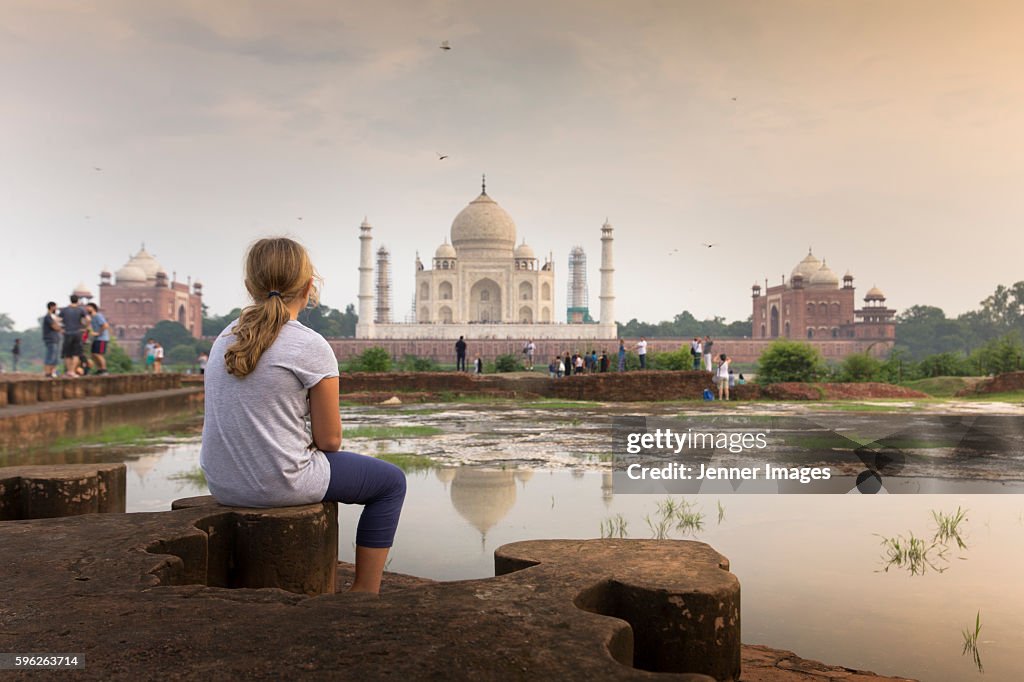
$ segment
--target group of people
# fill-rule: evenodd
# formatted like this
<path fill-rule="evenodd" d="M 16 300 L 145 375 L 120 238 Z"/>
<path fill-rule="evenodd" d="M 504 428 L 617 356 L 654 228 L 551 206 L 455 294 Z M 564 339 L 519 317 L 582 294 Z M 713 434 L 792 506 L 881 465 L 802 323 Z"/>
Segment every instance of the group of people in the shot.
<path fill-rule="evenodd" d="M 164 357 L 164 348 L 159 342 L 152 338 L 149 338 L 144 348 L 144 365 L 146 373 L 161 373 Z"/>
<path fill-rule="evenodd" d="M 92 372 L 99 375 L 107 373 L 106 355 L 110 340 L 110 325 L 96 303 L 91 302 L 82 307 L 78 295 L 71 295 L 67 306 L 58 310 L 56 302 L 47 302 L 47 312 L 41 320 L 42 336 L 45 348 L 44 367 L 44 377 L 57 377 L 58 360 L 63 360 L 65 376 L 74 378 Z"/>
<path fill-rule="evenodd" d="M 548 368 L 550 378 L 558 378 L 580 374 L 600 372 L 608 372 L 610 363 L 607 352 L 603 351 L 599 357 L 594 349 L 586 353 L 573 353 L 565 352 L 564 357 L 554 356 Z"/>
<path fill-rule="evenodd" d="M 690 350 L 693 360 L 693 367 L 694 371 L 704 370 L 713 373 L 714 381 L 718 389 L 718 400 L 730 400 L 730 389 L 734 388 L 738 382 L 741 386 L 746 380 L 741 372 L 738 377 L 731 366 L 731 359 L 726 353 L 720 353 L 716 359 L 713 352 L 714 341 L 710 336 L 706 336 L 702 339 L 695 336 L 691 342 Z"/>

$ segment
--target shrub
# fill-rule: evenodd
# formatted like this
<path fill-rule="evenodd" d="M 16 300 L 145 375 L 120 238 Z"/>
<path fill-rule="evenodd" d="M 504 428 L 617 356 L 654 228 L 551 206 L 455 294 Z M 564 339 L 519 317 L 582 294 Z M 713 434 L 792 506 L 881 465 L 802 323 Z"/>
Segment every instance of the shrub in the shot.
<path fill-rule="evenodd" d="M 422 358 L 412 355 L 405 355 L 397 366 L 401 371 L 412 372 L 426 372 L 439 371 L 439 365 L 433 360 L 429 358 Z"/>
<path fill-rule="evenodd" d="M 649 352 L 647 359 L 647 366 L 652 369 L 677 371 L 686 370 L 692 370 L 693 364 L 693 357 L 690 353 L 688 345 L 686 348 L 681 348 L 675 351 L 663 352 Z M 627 355 L 627 367 L 628 365 L 628 353 Z"/>
<path fill-rule="evenodd" d="M 757 377 L 759 383 L 767 384 L 783 382 L 809 382 L 816 381 L 828 371 L 818 351 L 808 344 L 796 341 L 778 340 L 769 345 L 759 359 Z"/>
<path fill-rule="evenodd" d="M 500 372 L 509 372 L 522 371 L 523 367 L 522 364 L 517 356 L 509 354 L 496 356 L 494 363 L 495 371 Z"/>
<path fill-rule="evenodd" d="M 843 382 L 868 382 L 877 381 L 881 378 L 883 366 L 882 362 L 866 353 L 855 353 L 846 357 L 839 365 L 837 379 Z"/>
<path fill-rule="evenodd" d="M 392 360 L 387 350 L 382 347 L 376 346 L 367 349 L 348 362 L 347 371 L 358 372 L 387 372 L 391 370 L 392 366 Z"/>
<path fill-rule="evenodd" d="M 118 374 L 131 373 L 134 369 L 133 363 L 131 359 L 117 341 L 111 340 L 107 349 L 106 356 L 107 368 L 108 372 Z"/>
<path fill-rule="evenodd" d="M 974 373 L 966 357 L 960 353 L 947 352 L 927 356 L 915 365 L 909 373 L 916 378 L 929 378 L 943 376 L 967 376 Z"/>
<path fill-rule="evenodd" d="M 1020 369 L 1022 356 L 1024 356 L 1024 347 L 1019 336 L 1015 332 L 990 341 L 973 352 L 970 357 L 970 362 L 981 374 L 997 374 L 1014 371 Z"/>

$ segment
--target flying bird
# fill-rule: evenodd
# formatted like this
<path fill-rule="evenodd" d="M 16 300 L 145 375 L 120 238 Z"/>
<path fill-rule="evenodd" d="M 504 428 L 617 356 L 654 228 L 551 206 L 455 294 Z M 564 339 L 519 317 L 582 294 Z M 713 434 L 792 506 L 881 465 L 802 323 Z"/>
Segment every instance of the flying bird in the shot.
<path fill-rule="evenodd" d="M 439 47 L 442 51 L 443 50 L 447 51 L 452 49 L 448 40 L 444 40 Z"/>
<path fill-rule="evenodd" d="M 439 153 L 437 153 L 438 159 L 442 161 L 448 158 L 448 155 Z"/>
<path fill-rule="evenodd" d="M 676 248 L 670 251 L 668 255 L 670 256 L 676 254 L 674 253 L 678 253 L 679 250 L 680 249 Z"/>
<path fill-rule="evenodd" d="M 720 245 L 717 243 L 702 243 L 702 247 L 703 246 L 710 249 L 711 248 Z"/>
<path fill-rule="evenodd" d="M 302 221 L 303 219 L 303 217 L 298 215 L 297 220 Z"/>
<path fill-rule="evenodd" d="M 100 167 L 93 167 L 94 171 L 101 171 L 104 170 Z"/>
<path fill-rule="evenodd" d="M 735 96 L 731 98 L 733 102 L 734 101 L 737 101 L 737 96 L 736 98 Z"/>

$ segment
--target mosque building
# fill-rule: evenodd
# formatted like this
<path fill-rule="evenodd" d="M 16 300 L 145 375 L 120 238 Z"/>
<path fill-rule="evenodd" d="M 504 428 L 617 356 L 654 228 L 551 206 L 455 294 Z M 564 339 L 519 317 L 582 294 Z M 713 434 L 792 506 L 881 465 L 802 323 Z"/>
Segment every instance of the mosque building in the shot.
<path fill-rule="evenodd" d="M 175 275 L 169 276 L 164 267 L 143 247 L 113 274 L 106 268 L 100 273 L 99 306 L 107 318 L 115 337 L 130 355 L 136 355 L 146 332 L 159 322 L 166 320 L 179 322 L 197 339 L 202 335 L 202 283 L 178 282 Z"/>
<path fill-rule="evenodd" d="M 517 228 L 511 216 L 488 194 L 484 181 L 480 194 L 458 213 L 451 224 L 450 235 L 435 251 L 429 268 L 416 256 L 415 269 L 414 321 L 402 323 L 393 322 L 380 312 L 389 309 L 390 303 L 375 300 L 374 253 L 372 245 L 372 226 L 365 220 L 360 228 L 361 256 L 360 261 L 359 318 L 355 337 L 365 339 L 455 339 L 462 335 L 498 339 L 615 339 L 612 247 L 614 228 L 606 221 L 601 231 L 602 252 L 601 271 L 600 319 L 594 323 L 589 317 L 557 323 L 555 301 L 555 264 L 551 254 L 542 260 L 525 240 L 517 241 Z M 388 289 L 377 276 L 376 299 Z M 378 251 L 377 270 L 389 266 Z"/>
<path fill-rule="evenodd" d="M 815 341 L 878 341 L 889 347 L 895 338 L 895 311 L 885 306 L 886 297 L 880 289 L 873 287 L 865 295 L 863 308 L 857 309 L 853 277 L 848 270 L 841 280 L 823 260 L 819 260 L 809 249 L 807 256 L 794 267 L 787 282 L 784 277 L 781 284 L 763 289 L 756 283 L 752 286 L 753 310 L 753 339 L 785 338 Z"/>

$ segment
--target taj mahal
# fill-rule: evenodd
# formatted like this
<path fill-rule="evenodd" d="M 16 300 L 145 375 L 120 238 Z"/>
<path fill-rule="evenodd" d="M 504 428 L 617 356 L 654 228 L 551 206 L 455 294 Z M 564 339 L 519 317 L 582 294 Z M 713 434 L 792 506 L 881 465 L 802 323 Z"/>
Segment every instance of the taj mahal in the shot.
<path fill-rule="evenodd" d="M 600 316 L 596 323 L 587 316 L 567 315 L 567 322 L 556 322 L 554 256 L 538 259 L 535 250 L 523 240 L 517 245 L 517 228 L 511 216 L 488 194 L 484 177 L 479 195 L 457 214 L 451 225 L 449 238 L 436 248 L 429 268 L 416 255 L 415 270 L 414 321 L 392 322 L 390 295 L 390 264 L 388 251 L 383 247 L 374 254 L 372 227 L 366 219 L 360 227 L 360 273 L 357 339 L 456 339 L 460 336 L 496 339 L 615 339 L 613 273 L 613 227 L 606 221 L 601 229 Z"/>

